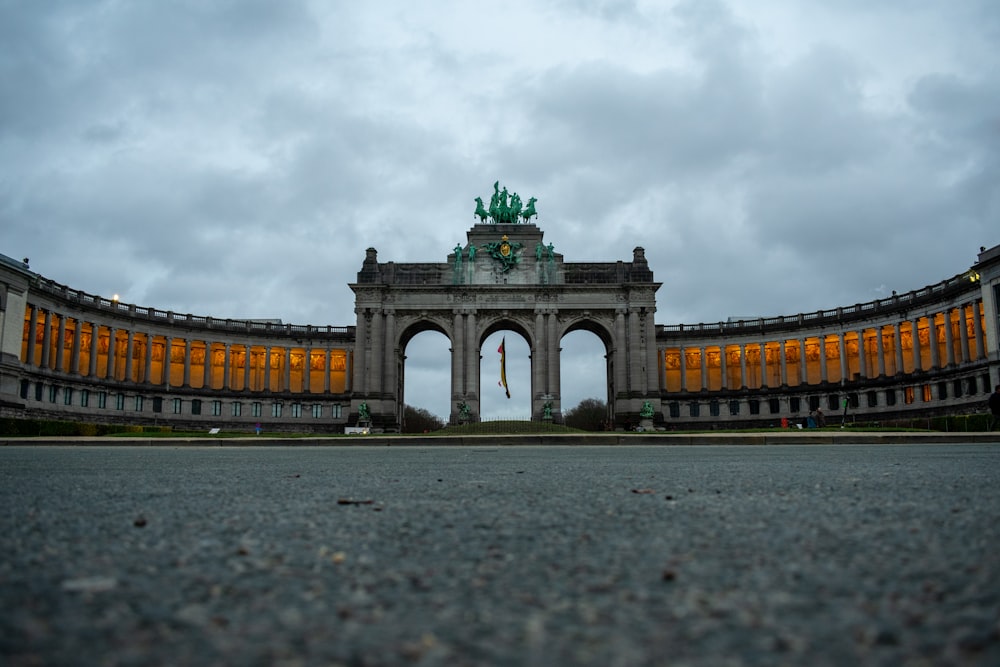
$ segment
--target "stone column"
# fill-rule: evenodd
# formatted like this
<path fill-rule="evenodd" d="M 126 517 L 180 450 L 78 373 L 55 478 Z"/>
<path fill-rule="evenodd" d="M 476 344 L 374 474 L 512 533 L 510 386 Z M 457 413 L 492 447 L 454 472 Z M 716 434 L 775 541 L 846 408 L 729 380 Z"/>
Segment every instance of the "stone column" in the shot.
<path fill-rule="evenodd" d="M 328 347 L 324 349 L 323 355 L 324 361 L 323 367 L 324 369 L 323 394 L 329 394 L 331 389 L 330 379 L 331 367 L 331 351 Z M 349 380 L 349 374 L 346 372 L 347 368 L 345 366 L 345 391 L 347 388 L 346 386 Z"/>
<path fill-rule="evenodd" d="M 766 388 L 768 385 L 766 356 L 766 343 L 759 343 L 760 365 L 760 370 L 761 380 L 760 384 L 761 388 Z"/>
<path fill-rule="evenodd" d="M 162 384 L 165 390 L 169 389 L 170 385 L 171 377 L 172 348 L 173 338 L 170 336 L 164 336 L 164 356 L 162 366 Z"/>
<path fill-rule="evenodd" d="M 228 343 L 224 343 L 224 352 L 223 375 L 221 386 L 222 390 L 227 390 L 231 389 L 231 344 L 227 342 Z"/>
<path fill-rule="evenodd" d="M 248 343 L 245 346 L 244 367 L 243 371 L 244 375 L 243 382 L 243 392 L 251 392 L 251 375 L 252 345 Z"/>
<path fill-rule="evenodd" d="M 827 383 L 829 377 L 828 372 L 826 348 L 826 334 L 822 334 L 817 337 L 819 352 L 820 378 L 821 383 Z"/>
<path fill-rule="evenodd" d="M 911 320 L 911 334 L 912 350 L 911 348 L 913 367 L 913 371 L 916 372 L 922 370 L 921 353 L 918 322 L 920 318 L 916 317 Z"/>
<path fill-rule="evenodd" d="M 780 372 L 780 382 L 781 386 L 787 386 L 788 384 L 787 364 L 786 351 L 786 339 L 780 339 L 779 344 Z"/>
<path fill-rule="evenodd" d="M 804 337 L 797 340 L 799 347 L 799 363 L 800 385 L 807 385 L 808 381 L 807 358 L 805 342 L 806 339 Z"/>
<path fill-rule="evenodd" d="M 398 348 L 396 344 L 395 318 L 394 309 L 386 309 L 384 316 L 384 335 L 383 339 L 384 351 L 383 355 L 384 361 L 384 376 L 385 382 L 383 390 L 394 396 L 398 395 L 397 371 L 400 361 Z"/>
<path fill-rule="evenodd" d="M 453 318 L 451 340 L 451 378 L 449 414 L 457 414 L 456 401 L 464 394 L 463 371 L 464 347 L 463 342 L 464 336 L 463 315 L 457 307 L 453 312 Z"/>
<path fill-rule="evenodd" d="M 90 324 L 91 328 L 91 336 L 89 362 L 89 376 L 93 378 L 97 376 L 97 371 L 99 351 L 99 325 L 95 322 Z"/>
<path fill-rule="evenodd" d="M 557 398 L 561 398 L 559 390 L 560 386 L 560 342 L 558 332 L 558 322 L 556 312 L 549 312 L 547 316 L 547 357 L 548 375 L 546 391 L 550 394 Z"/>
<path fill-rule="evenodd" d="M 117 329 L 114 327 L 109 327 L 108 338 L 109 336 L 109 342 L 106 369 L 106 379 L 111 380 L 116 379 L 114 372 L 115 368 Z"/>
<path fill-rule="evenodd" d="M 741 375 L 740 384 L 741 389 L 748 387 L 747 377 L 746 348 L 745 344 L 739 344 L 740 360 L 740 371 Z"/>
<path fill-rule="evenodd" d="M 900 322 L 893 323 L 894 346 L 895 356 L 895 366 L 896 374 L 901 374 L 905 372 L 905 367 L 903 361 L 903 352 L 901 344 L 901 335 Z"/>
<path fill-rule="evenodd" d="M 976 359 L 979 360 L 986 358 L 985 347 L 985 340 L 981 315 L 980 312 L 981 301 L 977 300 L 972 303 L 973 319 L 973 329 L 975 337 Z"/>
<path fill-rule="evenodd" d="M 203 372 L 203 389 L 211 389 L 211 372 L 213 356 L 212 342 L 208 340 L 204 341 L 205 349 Z"/>
<path fill-rule="evenodd" d="M 191 361 L 192 348 L 193 340 L 188 336 L 185 340 L 185 350 L 183 366 L 183 375 L 182 386 L 187 388 L 191 386 L 190 383 Z"/>
<path fill-rule="evenodd" d="M 34 305 L 29 305 L 27 352 L 26 363 L 30 366 L 34 366 L 36 362 L 36 346 L 37 332 L 36 328 L 37 310 Z"/>
<path fill-rule="evenodd" d="M 152 351 L 154 338 L 153 334 L 147 331 L 145 335 L 144 364 L 143 383 L 148 385 L 152 383 L 151 371 L 152 365 Z"/>
<path fill-rule="evenodd" d="M 480 351 L 477 330 L 477 316 L 475 312 L 471 312 L 466 315 L 465 328 L 463 343 L 466 373 L 465 383 L 465 393 L 475 399 L 469 406 L 474 409 L 474 416 L 478 417 L 481 412 L 479 398 L 481 393 L 480 382 Z"/>
<path fill-rule="evenodd" d="M 41 368 L 50 369 L 51 333 L 51 325 L 52 313 L 49 309 L 45 311 L 44 323 Z"/>
<path fill-rule="evenodd" d="M 866 378 L 870 377 L 867 367 L 867 355 L 865 347 L 864 329 L 858 329 L 856 333 L 858 344 L 858 361 L 859 373 L 862 378 Z"/>
<path fill-rule="evenodd" d="M 134 331 L 130 329 L 127 333 L 125 369 L 124 380 L 126 382 L 132 382 L 133 360 Z"/>
<path fill-rule="evenodd" d="M 945 336 L 946 358 L 946 365 L 950 367 L 955 365 L 956 361 L 954 346 L 954 337 L 952 319 L 953 308 L 948 308 L 945 312 L 945 325 L 944 330 Z"/>
<path fill-rule="evenodd" d="M 70 372 L 80 376 L 80 364 L 82 344 L 82 322 L 79 318 L 75 318 L 74 323 L 74 338 L 72 351 Z"/>
<path fill-rule="evenodd" d="M 883 336 L 884 336 L 884 325 L 879 325 L 876 329 L 876 342 L 877 364 L 878 366 L 877 371 L 878 377 L 884 377 L 886 374 L 885 357 Z"/>
<path fill-rule="evenodd" d="M 721 389 L 728 389 L 728 367 L 726 347 L 723 341 L 720 345 L 720 363 L 721 385 Z"/>
<path fill-rule="evenodd" d="M 268 345 L 265 349 L 263 364 L 263 374 L 262 391 L 271 391 L 271 363 L 270 365 L 272 347 Z"/>
<path fill-rule="evenodd" d="M 626 395 L 629 390 L 627 362 L 627 356 L 626 352 L 628 343 L 626 335 L 625 312 L 624 308 L 619 307 L 616 311 L 615 319 L 615 392 L 619 395 Z"/>
<path fill-rule="evenodd" d="M 686 349 L 684 346 L 680 346 L 679 350 L 680 358 L 680 391 L 687 391 L 686 382 Z"/>
<path fill-rule="evenodd" d="M 707 349 L 704 345 L 699 347 L 700 353 L 700 367 L 701 381 L 702 385 L 701 390 L 703 391 L 707 390 L 709 385 L 708 380 L 707 357 L 706 353 Z"/>
<path fill-rule="evenodd" d="M 283 384 L 281 391 L 289 392 L 291 389 L 290 377 L 291 373 L 291 346 L 286 344 L 284 352 Z"/>
<path fill-rule="evenodd" d="M 60 315 L 59 321 L 56 345 L 55 370 L 59 372 L 63 372 L 64 354 L 66 327 L 66 319 L 65 315 Z"/>
<path fill-rule="evenodd" d="M 840 359 L 840 382 L 843 384 L 848 381 L 849 365 L 847 362 L 846 343 L 844 331 L 837 334 L 838 342 L 838 347 Z"/>
<path fill-rule="evenodd" d="M 962 305 L 959 309 L 959 329 L 960 341 L 961 363 L 968 363 L 971 359 L 968 335 L 968 327 L 967 310 L 966 305 Z"/>
<path fill-rule="evenodd" d="M 937 336 L 937 329 L 935 321 L 936 317 L 936 313 L 931 313 L 928 317 L 928 333 L 930 349 L 930 356 L 931 370 L 937 369 L 941 368 L 940 357 L 940 351 Z"/>

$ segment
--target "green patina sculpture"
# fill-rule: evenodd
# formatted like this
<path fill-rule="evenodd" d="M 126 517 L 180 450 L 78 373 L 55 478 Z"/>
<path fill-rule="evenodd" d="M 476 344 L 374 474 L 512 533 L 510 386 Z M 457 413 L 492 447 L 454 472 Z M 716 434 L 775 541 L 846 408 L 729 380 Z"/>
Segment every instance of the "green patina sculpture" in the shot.
<path fill-rule="evenodd" d="M 535 206 L 536 198 L 530 198 L 527 206 L 523 207 L 521 197 L 516 193 L 509 193 L 506 187 L 501 189 L 498 181 L 494 183 L 494 193 L 491 198 L 489 209 L 485 208 L 481 196 L 474 199 L 477 204 L 474 216 L 479 218 L 482 224 L 488 222 L 495 224 L 516 224 L 522 221 L 527 224 L 531 217 L 537 217 Z"/>
<path fill-rule="evenodd" d="M 359 422 L 365 422 L 370 421 L 370 414 L 369 409 L 366 402 L 363 402 L 358 406 Z"/>
<path fill-rule="evenodd" d="M 471 417 L 471 409 L 469 405 L 463 401 L 457 404 L 459 411 L 459 421 L 469 421 Z"/>
<path fill-rule="evenodd" d="M 489 253 L 492 258 L 499 263 L 501 272 L 505 273 L 518 264 L 520 260 L 520 251 L 523 246 L 521 242 L 510 242 L 508 237 L 505 233 L 500 241 L 483 244 L 482 248 Z"/>
<path fill-rule="evenodd" d="M 476 253 L 476 249 L 474 245 L 470 245 L 468 252 L 468 258 L 470 262 L 474 262 Z"/>
<path fill-rule="evenodd" d="M 535 253 L 536 260 L 541 260 L 546 247 L 540 242 L 536 242 Z"/>
<path fill-rule="evenodd" d="M 546 402 L 543 406 L 543 420 L 552 420 L 552 402 Z"/>
<path fill-rule="evenodd" d="M 641 418 L 652 418 L 654 415 L 654 410 L 653 406 L 650 401 L 644 401 L 641 409 L 639 414 Z"/>

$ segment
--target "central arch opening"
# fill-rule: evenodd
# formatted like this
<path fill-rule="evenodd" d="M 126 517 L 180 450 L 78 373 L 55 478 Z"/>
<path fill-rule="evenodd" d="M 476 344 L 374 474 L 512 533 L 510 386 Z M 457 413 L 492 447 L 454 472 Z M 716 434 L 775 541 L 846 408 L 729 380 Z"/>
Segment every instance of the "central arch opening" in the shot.
<path fill-rule="evenodd" d="M 526 421 L 531 419 L 531 366 L 530 349 L 528 343 L 521 334 L 510 329 L 498 329 L 486 336 L 480 348 L 480 419 L 485 420 L 522 420 Z M 510 393 L 509 400 L 501 383 L 500 348 L 502 341 L 505 348 L 505 364 L 507 387 Z"/>

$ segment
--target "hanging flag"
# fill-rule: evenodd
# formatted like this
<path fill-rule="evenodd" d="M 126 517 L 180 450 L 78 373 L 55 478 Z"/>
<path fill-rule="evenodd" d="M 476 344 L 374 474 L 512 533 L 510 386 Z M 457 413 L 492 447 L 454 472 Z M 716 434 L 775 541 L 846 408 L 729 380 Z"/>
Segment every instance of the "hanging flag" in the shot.
<path fill-rule="evenodd" d="M 505 337 L 504 337 L 498 349 L 498 353 L 500 354 L 500 382 L 498 383 L 505 391 L 507 399 L 510 399 L 510 394 L 506 379 L 505 364 Z"/>

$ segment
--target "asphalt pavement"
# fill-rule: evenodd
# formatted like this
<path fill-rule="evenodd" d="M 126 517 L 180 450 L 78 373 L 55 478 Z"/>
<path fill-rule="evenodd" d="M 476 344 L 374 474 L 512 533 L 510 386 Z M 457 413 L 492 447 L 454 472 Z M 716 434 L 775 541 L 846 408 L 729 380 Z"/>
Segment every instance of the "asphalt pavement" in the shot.
<path fill-rule="evenodd" d="M 126 446 L 0 446 L 0 663 L 10 665 L 1000 665 L 1000 445 L 957 443 L 724 446 L 368 446 L 354 447 Z"/>

